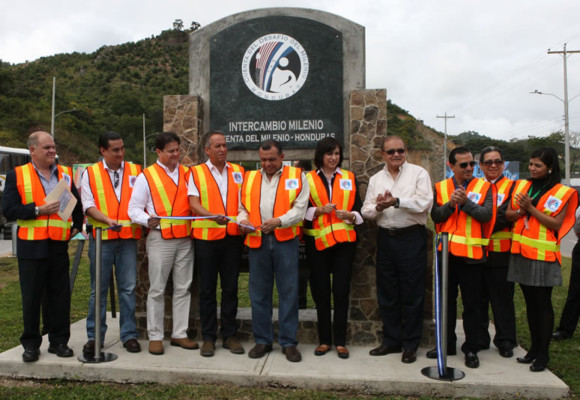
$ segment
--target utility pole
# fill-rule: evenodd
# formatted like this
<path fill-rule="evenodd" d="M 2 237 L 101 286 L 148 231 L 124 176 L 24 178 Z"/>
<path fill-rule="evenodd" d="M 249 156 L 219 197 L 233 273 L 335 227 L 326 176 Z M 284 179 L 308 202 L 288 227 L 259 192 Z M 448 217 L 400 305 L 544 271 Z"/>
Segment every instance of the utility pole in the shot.
<path fill-rule="evenodd" d="M 56 79 L 53 75 L 52 99 L 52 103 L 51 120 L 51 130 L 50 132 L 54 140 L 54 134 L 55 106 L 55 101 L 56 83 Z"/>
<path fill-rule="evenodd" d="M 565 184 L 570 187 L 570 150 L 569 127 L 568 101 L 567 68 L 567 60 L 568 54 L 575 53 L 580 53 L 580 50 L 570 51 L 566 49 L 566 44 L 563 44 L 563 51 L 554 51 L 548 50 L 548 54 L 562 54 L 563 58 L 564 76 L 564 98 L 563 102 L 564 104 L 565 136 Z"/>
<path fill-rule="evenodd" d="M 438 115 L 435 117 L 439 118 L 443 118 L 444 120 L 444 141 L 443 162 L 443 181 L 445 178 L 446 172 L 447 152 L 447 119 L 454 118 L 456 117 L 454 116 L 448 116 L 446 111 L 443 117 Z"/>

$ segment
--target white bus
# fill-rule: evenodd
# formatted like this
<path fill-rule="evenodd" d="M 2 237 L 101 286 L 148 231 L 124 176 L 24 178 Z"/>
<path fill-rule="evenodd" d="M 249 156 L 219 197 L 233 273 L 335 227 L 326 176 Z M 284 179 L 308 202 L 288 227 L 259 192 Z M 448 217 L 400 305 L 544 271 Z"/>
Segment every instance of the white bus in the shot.
<path fill-rule="evenodd" d="M 0 146 L 0 191 L 4 190 L 6 175 L 7 172 L 16 167 L 27 163 L 31 161 L 29 150 L 24 148 L 15 148 Z"/>

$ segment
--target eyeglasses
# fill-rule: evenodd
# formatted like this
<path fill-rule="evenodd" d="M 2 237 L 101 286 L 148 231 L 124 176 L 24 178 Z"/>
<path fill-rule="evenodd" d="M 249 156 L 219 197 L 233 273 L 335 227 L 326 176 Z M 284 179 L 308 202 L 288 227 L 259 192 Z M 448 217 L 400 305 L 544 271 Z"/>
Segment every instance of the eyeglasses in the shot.
<path fill-rule="evenodd" d="M 476 163 L 475 161 L 468 161 L 470 162 L 465 162 L 458 164 L 459 167 L 463 169 L 467 168 L 469 166 L 474 167 Z"/>
<path fill-rule="evenodd" d="M 495 164 L 496 165 L 500 165 L 504 163 L 504 160 L 496 159 L 498 160 L 487 160 L 482 163 L 486 166 L 491 166 Z"/>
<path fill-rule="evenodd" d="M 403 148 L 399 148 L 397 149 L 393 149 L 385 150 L 384 152 L 387 154 L 392 156 L 393 155 L 396 153 L 400 154 L 404 154 L 406 150 Z"/>
<path fill-rule="evenodd" d="M 114 171 L 114 183 L 113 183 L 115 190 L 119 185 L 119 175 L 118 171 Z"/>

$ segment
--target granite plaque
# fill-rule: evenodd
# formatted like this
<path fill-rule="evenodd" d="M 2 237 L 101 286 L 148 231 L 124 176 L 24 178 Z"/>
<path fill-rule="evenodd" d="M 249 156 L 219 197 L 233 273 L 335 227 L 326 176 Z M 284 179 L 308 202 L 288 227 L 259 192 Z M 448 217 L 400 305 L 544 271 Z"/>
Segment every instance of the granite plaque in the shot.
<path fill-rule="evenodd" d="M 269 139 L 279 140 L 285 149 L 305 149 L 314 148 L 319 140 L 327 136 L 336 137 L 339 141 L 343 141 L 343 45 L 341 32 L 320 22 L 299 17 L 281 16 L 271 16 L 247 20 L 228 27 L 210 38 L 210 130 L 223 130 L 230 150 L 255 150 L 262 141 Z"/>

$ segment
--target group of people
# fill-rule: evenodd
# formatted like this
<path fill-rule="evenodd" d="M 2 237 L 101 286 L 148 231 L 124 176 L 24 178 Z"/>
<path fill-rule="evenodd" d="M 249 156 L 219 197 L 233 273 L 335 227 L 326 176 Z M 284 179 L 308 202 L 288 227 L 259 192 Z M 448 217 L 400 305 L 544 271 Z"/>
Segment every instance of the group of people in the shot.
<path fill-rule="evenodd" d="M 546 147 L 535 150 L 530 156 L 529 168 L 530 178 L 526 180 L 512 181 L 503 176 L 504 160 L 501 150 L 493 146 L 481 150 L 479 164 L 484 174 L 483 179 L 473 178 L 475 163 L 472 153 L 466 147 L 457 147 L 449 154 L 449 166 L 454 173 L 453 177 L 435 184 L 435 202 L 431 214 L 437 233 L 448 233 L 449 247 L 447 331 L 447 349 L 449 355 L 455 355 L 457 338 L 455 334 L 457 295 L 460 288 L 463 305 L 463 322 L 465 341 L 461 347 L 467 367 L 475 368 L 479 366 L 478 350 L 490 348 L 488 308 L 491 303 L 496 331 L 493 341 L 502 357 L 512 357 L 516 345 L 515 316 L 513 300 L 514 283 L 519 283 L 524 296 L 532 344 L 526 355 L 516 359 L 520 363 L 529 364 L 532 372 L 544 371 L 549 361 L 549 346 L 554 323 L 554 312 L 551 300 L 552 287 L 562 285 L 560 242 L 574 224 L 578 198 L 576 190 L 562 185 L 558 156 L 554 149 Z M 427 358 L 436 358 L 438 349 L 427 352 Z"/>
<path fill-rule="evenodd" d="M 517 362 L 530 363 L 533 371 L 545 370 L 554 316 L 550 298 L 552 287 L 561 284 L 559 241 L 573 225 L 578 196 L 574 190 L 561 185 L 557 154 L 547 147 L 531 154 L 529 180 L 513 182 L 503 176 L 504 160 L 500 150 L 491 146 L 481 152 L 480 164 L 486 178 L 473 178 L 475 162 L 469 150 L 460 146 L 449 153 L 449 165 L 455 176 L 432 186 L 428 171 L 406 161 L 407 147 L 399 136 L 386 136 L 380 150 L 386 166 L 371 177 L 363 203 L 354 173 L 342 168 L 343 145 L 334 138 L 324 138 L 317 144 L 312 172 L 285 165 L 282 144 L 270 140 L 259 145 L 260 170 L 247 171 L 241 166 L 227 161 L 227 140 L 221 131 L 206 133 L 203 144 L 208 161 L 190 168 L 180 165 L 180 137 L 169 131 L 156 136 L 157 161 L 146 169 L 124 160 L 125 150 L 122 137 L 113 131 L 101 134 L 98 145 L 102 159 L 82 173 L 79 196 L 70 169 L 57 164 L 54 140 L 48 132 L 33 132 L 28 143 L 32 161 L 8 173 L 3 203 L 5 217 L 18 220 L 18 258 L 23 307 L 24 332 L 21 337 L 24 362 L 37 361 L 41 352 L 40 309 L 43 304 L 43 323 L 48 330 L 49 352 L 69 358 L 70 317 L 69 262 L 67 244 L 71 236 L 82 230 L 84 214 L 93 228 L 101 228 L 102 285 L 95 288 L 95 234 L 89 236 L 91 288 L 83 354 L 95 353 L 95 290 L 100 290 L 101 341 L 106 336 L 106 296 L 111 276 L 114 272 L 119 292 L 121 341 L 128 352 L 141 352 L 135 320 L 135 289 L 137 278 L 137 242 L 145 233 L 148 260 L 147 331 L 149 353 L 164 354 L 165 289 L 170 273 L 173 279 L 171 345 L 188 350 L 199 349 L 203 357 L 215 356 L 217 338 L 221 336 L 223 347 L 238 355 L 246 352 L 237 335 L 238 279 L 244 243 L 249 249 L 249 289 L 255 345 L 247 354 L 252 358 L 260 358 L 273 349 L 272 295 L 275 282 L 279 301 L 278 343 L 289 362 L 298 362 L 302 358 L 297 341 L 299 297 L 299 240 L 304 240 L 310 272 L 310 285 L 317 312 L 319 342 L 314 355 L 321 356 L 334 349 L 340 359 L 350 358 L 346 342 L 351 278 L 357 239 L 355 227 L 367 219 L 377 222 L 376 291 L 383 327 L 383 343 L 369 352 L 372 357 L 402 352 L 401 362 L 415 362 L 423 330 L 423 309 L 427 267 L 427 222 L 430 212 L 438 233 L 449 233 L 449 264 L 448 355 L 456 354 L 456 299 L 461 289 L 466 340 L 462 347 L 467 367 L 479 367 L 477 351 L 490 347 L 488 308 L 491 303 L 497 332 L 493 341 L 502 357 L 511 357 L 517 344 L 513 301 L 514 281 L 521 285 L 526 300 L 532 343 L 529 352 Z M 199 281 L 199 296 L 202 346 L 187 336 L 194 265 Z M 59 202 L 45 202 L 46 195 L 63 179 L 78 203 L 66 222 L 59 215 Z M 219 325 L 217 307 L 218 276 L 221 288 Z M 427 357 L 438 357 L 436 349 L 427 352 Z"/>

